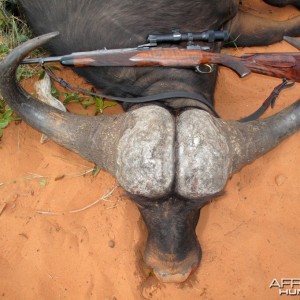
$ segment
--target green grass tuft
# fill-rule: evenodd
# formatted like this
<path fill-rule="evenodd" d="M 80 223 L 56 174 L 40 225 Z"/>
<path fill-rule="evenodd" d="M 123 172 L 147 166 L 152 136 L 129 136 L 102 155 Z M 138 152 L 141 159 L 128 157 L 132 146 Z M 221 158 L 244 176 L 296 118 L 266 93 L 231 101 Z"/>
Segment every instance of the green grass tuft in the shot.
<path fill-rule="evenodd" d="M 0 62 L 6 56 L 8 55 L 11 50 L 21 43 L 27 40 L 31 37 L 31 32 L 25 21 L 20 18 L 20 17 L 13 15 L 10 9 L 16 9 L 17 7 L 15 0 L 0 0 Z M 10 107 L 6 104 L 0 94 L 0 140 L 3 134 L 3 128 L 6 128 L 9 124 L 11 122 L 18 119 L 14 114 Z M 20 67 L 17 74 L 17 78 L 20 79 L 29 77 L 34 72 L 30 68 L 26 68 Z"/>
<path fill-rule="evenodd" d="M 28 26 L 25 21 L 21 19 L 21 17 L 13 15 L 8 9 L 12 6 L 16 7 L 15 1 L 11 0 L 0 0 L 0 59 L 3 59 L 10 51 L 10 50 L 14 48 L 21 43 L 27 40 L 31 37 L 31 32 Z"/>

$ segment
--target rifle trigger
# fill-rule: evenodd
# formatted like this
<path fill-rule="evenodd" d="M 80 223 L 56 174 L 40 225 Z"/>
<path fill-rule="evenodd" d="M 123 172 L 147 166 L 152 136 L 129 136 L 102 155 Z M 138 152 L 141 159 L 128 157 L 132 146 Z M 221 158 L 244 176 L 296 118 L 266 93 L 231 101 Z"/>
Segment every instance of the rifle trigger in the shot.
<path fill-rule="evenodd" d="M 200 65 L 195 66 L 195 72 L 199 73 L 204 74 L 212 73 L 213 71 L 213 65 L 211 64 L 205 64 L 201 66 L 207 67 L 205 68 L 207 69 L 202 69 L 201 70 Z"/>

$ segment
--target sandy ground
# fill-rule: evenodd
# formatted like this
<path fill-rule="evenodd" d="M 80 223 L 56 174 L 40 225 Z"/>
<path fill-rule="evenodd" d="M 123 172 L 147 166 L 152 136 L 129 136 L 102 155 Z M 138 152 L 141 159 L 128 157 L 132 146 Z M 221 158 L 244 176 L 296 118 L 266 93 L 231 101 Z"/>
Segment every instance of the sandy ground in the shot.
<path fill-rule="evenodd" d="M 300 144 L 299 133 L 289 138 L 275 149 L 237 173 L 229 180 L 223 195 L 204 208 L 196 230 L 203 249 L 203 259 L 197 271 L 183 284 L 164 284 L 159 282 L 143 264 L 142 257 L 147 234 L 147 230 L 135 205 L 126 196 L 113 177 L 103 171 L 96 177 L 84 173 L 89 171 L 94 165 L 50 141 L 42 146 L 39 142 L 41 135 L 23 122 L 18 125 L 13 124 L 6 129 L 0 145 L 1 164 L 0 171 L 0 209 L 0 298 L 7 299 L 99 299 L 103 300 L 144 299 L 279 299 L 277 288 L 269 289 L 272 278 L 300 278 L 300 225 L 299 221 L 300 173 Z M 255 110 L 281 80 L 260 75 L 251 75 L 241 80 L 230 70 L 221 67 L 216 94 L 216 109 L 226 119 L 239 119 Z M 269 110 L 266 116 L 281 110 L 298 99 L 300 91 L 300 84 L 282 92 L 274 110 Z M 292 8 L 276 9 L 261 3 L 258 9 L 262 12 L 252 11 L 273 18 L 280 18 L 279 11 L 287 18 L 300 13 Z M 290 46 L 283 42 L 269 47 L 231 50 L 232 54 L 239 55 L 244 52 L 265 51 L 296 51 Z M 72 73 L 67 71 L 63 76 L 70 81 L 78 81 Z M 120 109 L 112 108 L 105 112 L 112 113 Z M 89 208 L 85 207 L 97 200 L 97 204 Z M 29 80 L 26 85 L 33 85 Z M 111 196 L 103 197 L 111 192 Z"/>

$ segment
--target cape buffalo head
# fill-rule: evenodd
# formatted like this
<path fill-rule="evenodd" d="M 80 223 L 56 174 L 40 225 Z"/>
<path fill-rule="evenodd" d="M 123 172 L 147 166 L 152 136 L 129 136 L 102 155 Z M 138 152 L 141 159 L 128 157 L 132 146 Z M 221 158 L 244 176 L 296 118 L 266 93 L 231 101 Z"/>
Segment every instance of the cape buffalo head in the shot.
<path fill-rule="evenodd" d="M 200 210 L 206 203 L 221 192 L 231 174 L 270 150 L 286 137 L 300 128 L 300 100 L 278 114 L 266 119 L 244 123 L 223 120 L 215 117 L 203 110 L 190 108 L 173 115 L 165 108 L 155 105 L 147 105 L 119 115 L 107 116 L 103 115 L 95 117 L 77 115 L 48 106 L 28 94 L 18 83 L 15 77 L 16 70 L 20 62 L 29 52 L 45 43 L 54 37 L 57 33 L 50 33 L 31 40 L 18 47 L 0 63 L 0 92 L 9 105 L 30 125 L 44 133 L 56 142 L 78 153 L 85 158 L 96 163 L 100 167 L 105 169 L 115 176 L 121 185 L 132 197 L 137 204 L 148 228 L 149 234 L 144 259 L 153 269 L 158 278 L 166 282 L 183 282 L 198 264 L 201 258 L 201 249 L 195 233 L 195 227 L 198 221 Z"/>

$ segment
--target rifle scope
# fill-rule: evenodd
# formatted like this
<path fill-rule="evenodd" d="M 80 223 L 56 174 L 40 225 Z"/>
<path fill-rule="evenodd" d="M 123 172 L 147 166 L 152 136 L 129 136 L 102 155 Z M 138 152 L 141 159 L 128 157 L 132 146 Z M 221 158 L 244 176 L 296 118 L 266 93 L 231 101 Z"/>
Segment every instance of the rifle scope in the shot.
<path fill-rule="evenodd" d="M 229 35 L 228 31 L 221 31 L 209 30 L 201 32 L 197 32 L 181 33 L 177 30 L 176 30 L 172 32 L 174 33 L 168 34 L 152 34 L 148 35 L 147 40 L 147 42 L 152 43 L 159 43 L 168 42 L 172 43 L 176 42 L 187 41 L 191 42 L 194 41 L 202 41 L 211 43 L 213 42 L 226 41 L 229 39 Z"/>

